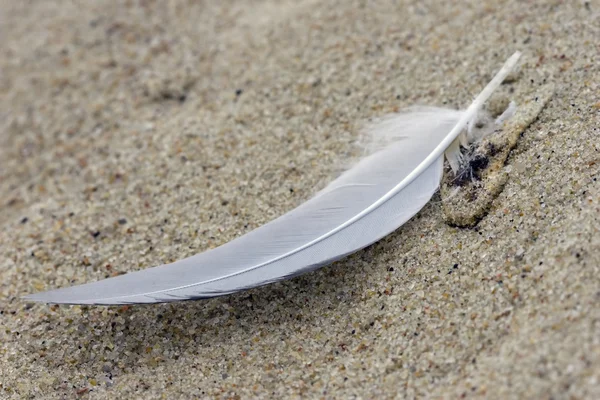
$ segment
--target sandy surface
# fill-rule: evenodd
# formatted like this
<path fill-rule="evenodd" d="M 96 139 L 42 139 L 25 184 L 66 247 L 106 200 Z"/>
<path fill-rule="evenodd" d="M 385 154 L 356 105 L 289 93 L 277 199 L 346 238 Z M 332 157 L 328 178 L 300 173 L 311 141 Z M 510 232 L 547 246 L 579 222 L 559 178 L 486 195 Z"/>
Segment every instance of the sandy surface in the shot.
<path fill-rule="evenodd" d="M 0 2 L 0 398 L 278 398 L 600 398 L 600 49 L 600 5 L 594 1 L 489 2 L 388 1 L 258 1 L 174 1 L 110 2 Z M 473 230 L 446 225 L 439 194 L 408 224 L 377 244 L 335 265 L 290 281 L 214 300 L 139 307 L 62 307 L 27 304 L 18 298 L 28 293 L 90 281 L 179 259 L 228 241 L 294 207 L 324 185 L 354 152 L 362 122 L 414 103 L 465 107 L 514 49 L 524 51 L 519 85 L 555 84 L 554 96 L 508 157 L 508 180 L 488 213 Z"/>

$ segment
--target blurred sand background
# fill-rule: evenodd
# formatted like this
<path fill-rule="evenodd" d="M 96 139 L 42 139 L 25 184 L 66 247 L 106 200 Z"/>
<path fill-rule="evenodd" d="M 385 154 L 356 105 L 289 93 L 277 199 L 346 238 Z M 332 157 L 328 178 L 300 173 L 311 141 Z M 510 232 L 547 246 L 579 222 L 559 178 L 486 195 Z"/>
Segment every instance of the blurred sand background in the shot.
<path fill-rule="evenodd" d="M 5 1 L 0 5 L 0 398 L 490 398 L 589 399 L 600 398 L 600 70 L 600 3 L 592 1 L 278 1 Z M 120 307 L 59 307 L 25 303 L 18 297 L 32 292 L 86 282 L 179 259 L 219 245 L 293 208 L 326 184 L 355 151 L 362 122 L 416 103 L 465 108 L 514 50 L 523 50 L 521 85 L 542 85 L 532 74 L 557 85 L 554 97 L 523 135 L 508 160 L 510 178 L 488 213 L 473 230 L 446 225 L 439 194 L 408 224 L 380 242 L 335 265 L 289 281 L 214 300 L 163 305 Z"/>

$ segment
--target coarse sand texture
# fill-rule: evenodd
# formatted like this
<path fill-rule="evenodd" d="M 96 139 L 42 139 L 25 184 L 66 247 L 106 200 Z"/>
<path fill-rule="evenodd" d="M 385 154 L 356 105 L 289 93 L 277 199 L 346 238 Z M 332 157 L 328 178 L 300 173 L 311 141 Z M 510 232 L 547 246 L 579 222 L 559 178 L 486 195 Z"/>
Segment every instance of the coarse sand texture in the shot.
<path fill-rule="evenodd" d="M 593 1 L 413 1 L 313 0 L 99 1 L 74 3 L 50 0 L 34 2 L 0 1 L 0 399 L 9 399 L 368 398 L 600 399 L 600 27 L 600 5 Z M 144 306 L 95 307 L 38 305 L 21 300 L 26 294 L 88 282 L 178 260 L 223 244 L 285 213 L 310 198 L 361 153 L 361 129 L 368 121 L 416 104 L 465 109 L 515 49 L 523 53 L 519 68 L 487 104 L 492 113 L 516 102 L 515 117 L 492 136 L 467 151 L 473 157 L 466 175 L 456 181 L 448 170 L 441 189 L 414 218 L 383 240 L 335 264 L 291 280 L 211 300 Z"/>

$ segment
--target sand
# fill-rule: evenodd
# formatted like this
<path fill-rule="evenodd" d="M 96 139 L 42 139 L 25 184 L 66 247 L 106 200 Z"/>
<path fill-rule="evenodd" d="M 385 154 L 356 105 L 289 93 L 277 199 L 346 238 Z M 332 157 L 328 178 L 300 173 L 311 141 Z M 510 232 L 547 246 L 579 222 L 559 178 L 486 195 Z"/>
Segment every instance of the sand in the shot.
<path fill-rule="evenodd" d="M 6 2 L 0 8 L 0 398 L 512 398 L 569 399 L 600 398 L 600 77 L 600 4 L 591 1 L 499 2 L 255 0 L 251 1 Z M 448 225 L 439 194 L 417 216 L 380 242 L 336 264 L 292 280 L 217 299 L 164 305 L 113 307 L 48 306 L 20 301 L 22 295 L 133 271 L 186 257 L 226 242 L 293 208 L 321 188 L 356 154 L 360 127 L 365 121 L 413 104 L 465 107 L 515 49 L 525 54 L 514 84 L 533 90 L 552 83 L 555 94 L 520 138 L 505 163 L 506 181 L 474 229 Z M 517 90 L 510 100 L 527 103 Z"/>

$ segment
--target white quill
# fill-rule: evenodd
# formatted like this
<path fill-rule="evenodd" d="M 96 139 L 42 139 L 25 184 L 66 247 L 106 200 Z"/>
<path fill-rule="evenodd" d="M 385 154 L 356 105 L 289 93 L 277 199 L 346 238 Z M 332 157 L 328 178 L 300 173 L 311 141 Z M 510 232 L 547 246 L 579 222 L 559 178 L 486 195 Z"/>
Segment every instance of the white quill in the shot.
<path fill-rule="evenodd" d="M 290 212 L 263 226 L 219 247 L 176 262 L 91 283 L 26 296 L 24 299 L 48 303 L 83 304 L 122 304 L 167 302 L 219 296 L 263 285 L 305 273 L 342 258 L 372 244 L 401 226 L 413 216 L 427 203 L 438 188 L 443 172 L 443 155 L 445 151 L 454 168 L 460 162 L 459 135 L 474 118 L 484 103 L 517 63 L 520 53 L 516 52 L 465 111 L 430 108 L 421 108 L 387 118 L 371 128 L 371 135 L 392 143 L 361 160 L 311 199 Z"/>

